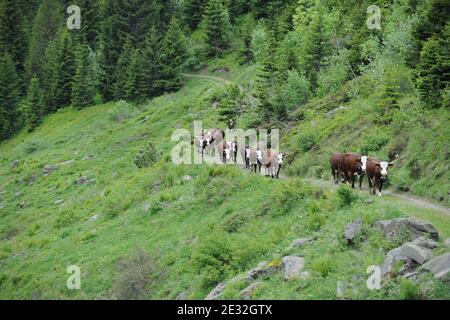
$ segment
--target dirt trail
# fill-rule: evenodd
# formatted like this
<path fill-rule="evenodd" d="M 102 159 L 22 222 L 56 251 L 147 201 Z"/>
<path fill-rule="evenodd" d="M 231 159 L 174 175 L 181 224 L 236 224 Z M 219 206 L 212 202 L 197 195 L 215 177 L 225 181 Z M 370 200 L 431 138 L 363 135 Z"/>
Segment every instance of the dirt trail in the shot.
<path fill-rule="evenodd" d="M 226 84 L 231 83 L 231 81 L 216 76 L 206 75 L 193 74 L 183 73 L 182 76 L 190 78 L 198 78 L 202 79 L 211 80 L 215 82 L 218 82 Z"/>
<path fill-rule="evenodd" d="M 450 208 L 434 202 L 430 200 L 415 196 L 404 193 L 394 192 L 396 191 L 385 190 L 382 195 L 387 195 L 395 197 L 409 204 L 420 208 L 431 209 L 450 215 Z M 315 185 L 326 188 L 331 188 L 336 189 L 337 185 L 330 181 L 321 180 L 309 178 L 305 180 Z M 364 193 L 368 193 L 367 187 L 360 192 Z"/>

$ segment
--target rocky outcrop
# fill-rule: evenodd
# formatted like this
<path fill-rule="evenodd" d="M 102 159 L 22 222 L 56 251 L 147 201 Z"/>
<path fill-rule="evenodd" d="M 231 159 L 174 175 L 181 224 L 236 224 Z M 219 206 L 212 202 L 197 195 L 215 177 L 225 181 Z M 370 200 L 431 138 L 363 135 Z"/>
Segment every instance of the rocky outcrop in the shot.
<path fill-rule="evenodd" d="M 298 238 L 300 239 L 296 239 L 293 241 L 288 249 L 298 248 L 303 247 L 308 244 L 313 242 L 315 240 L 312 238 Z"/>
<path fill-rule="evenodd" d="M 59 169 L 58 168 L 58 167 L 53 165 L 47 164 L 43 167 L 42 171 L 43 173 L 43 175 L 47 176 L 51 174 L 53 172 Z"/>
<path fill-rule="evenodd" d="M 241 291 L 240 294 L 241 299 L 246 300 L 250 300 L 253 296 L 255 292 L 262 284 L 262 282 L 255 282 L 251 284 L 246 288 Z"/>
<path fill-rule="evenodd" d="M 357 237 L 361 232 L 363 225 L 363 223 L 361 219 L 357 219 L 351 223 L 347 224 L 344 229 L 344 235 L 345 239 L 347 242 L 347 244 L 354 244 L 355 241 Z"/>
<path fill-rule="evenodd" d="M 418 242 L 408 242 L 397 248 L 390 251 L 387 255 L 384 262 L 381 267 L 381 273 L 382 277 L 386 278 L 390 278 L 396 275 L 394 273 L 397 263 L 403 263 L 402 267 L 398 271 L 400 275 L 404 275 L 412 272 L 417 266 L 421 265 L 430 259 L 432 255 L 432 251 L 428 248 L 423 246 L 418 245 Z"/>
<path fill-rule="evenodd" d="M 297 279 L 301 277 L 302 269 L 303 271 L 305 261 L 303 257 L 291 256 L 287 256 L 282 259 L 282 271 L 284 275 L 284 279 L 288 281 L 290 280 Z"/>
<path fill-rule="evenodd" d="M 434 258 L 422 266 L 422 269 L 430 272 L 433 273 L 434 277 L 442 281 L 449 282 L 450 282 L 450 252 L 445 254 L 444 254 Z"/>
<path fill-rule="evenodd" d="M 219 298 L 224 292 L 226 288 L 227 284 L 226 282 L 221 282 L 206 296 L 205 300 L 215 300 Z"/>
<path fill-rule="evenodd" d="M 400 235 L 402 231 L 407 231 L 408 239 L 411 241 L 422 236 L 428 236 L 434 239 L 438 239 L 438 232 L 434 226 L 430 223 L 426 221 L 423 221 L 412 218 L 397 218 L 399 219 L 386 220 L 382 220 L 375 222 L 374 226 L 382 231 L 385 237 L 392 239 L 396 238 Z"/>

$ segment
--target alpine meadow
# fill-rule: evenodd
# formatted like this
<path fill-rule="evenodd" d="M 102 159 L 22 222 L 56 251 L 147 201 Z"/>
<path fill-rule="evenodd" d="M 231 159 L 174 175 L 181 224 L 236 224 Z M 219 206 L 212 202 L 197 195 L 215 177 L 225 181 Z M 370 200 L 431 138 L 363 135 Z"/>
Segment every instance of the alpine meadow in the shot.
<path fill-rule="evenodd" d="M 0 300 L 450 300 L 450 1 L 444 0 L 129 0 L 0 0 Z"/>

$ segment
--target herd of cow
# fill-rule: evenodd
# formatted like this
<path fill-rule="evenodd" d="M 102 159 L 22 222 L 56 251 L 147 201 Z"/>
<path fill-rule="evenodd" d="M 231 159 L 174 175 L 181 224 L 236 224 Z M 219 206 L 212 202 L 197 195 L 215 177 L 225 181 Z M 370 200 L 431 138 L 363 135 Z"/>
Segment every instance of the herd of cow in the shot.
<path fill-rule="evenodd" d="M 209 130 L 205 130 L 201 136 L 195 137 L 195 144 L 197 151 L 203 155 L 207 154 L 211 155 L 212 152 L 217 152 L 222 163 L 229 163 L 231 162 L 243 164 L 246 169 L 251 168 L 255 173 L 257 172 L 261 173 L 263 167 L 264 168 L 266 177 L 278 178 L 283 164 L 283 158 L 285 154 L 276 151 L 272 149 L 260 148 L 259 145 L 255 147 L 251 147 L 247 145 L 241 145 L 233 141 L 226 141 L 224 131 L 219 129 L 211 129 Z"/>
<path fill-rule="evenodd" d="M 195 138 L 194 142 L 198 152 L 203 155 L 217 152 L 222 163 L 232 162 L 237 163 L 243 163 L 245 168 L 249 168 L 255 172 L 260 172 L 264 167 L 266 177 L 278 178 L 283 164 L 283 159 L 287 154 L 278 152 L 272 149 L 261 148 L 257 146 L 253 148 L 247 145 L 240 145 L 236 142 L 226 141 L 224 131 L 219 129 L 212 129 L 208 130 L 204 130 L 202 135 Z M 332 155 L 330 161 L 332 173 L 335 183 L 339 184 L 340 177 L 344 183 L 351 184 L 354 189 L 357 176 L 359 179 L 359 187 L 362 188 L 362 184 L 365 174 L 368 178 L 370 192 L 375 195 L 381 196 L 382 189 L 387 177 L 389 168 L 393 166 L 396 160 L 392 162 L 384 161 L 354 153 L 337 153 Z"/>

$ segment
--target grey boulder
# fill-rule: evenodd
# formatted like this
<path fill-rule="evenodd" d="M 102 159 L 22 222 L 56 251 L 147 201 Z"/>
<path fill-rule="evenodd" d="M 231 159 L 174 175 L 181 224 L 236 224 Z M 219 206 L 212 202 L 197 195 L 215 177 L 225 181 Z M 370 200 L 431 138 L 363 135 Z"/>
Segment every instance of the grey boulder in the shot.
<path fill-rule="evenodd" d="M 282 259 L 282 271 L 284 274 L 284 279 L 286 280 L 290 280 L 297 279 L 301 277 L 302 269 L 303 271 L 305 261 L 303 257 L 291 256 L 287 256 Z"/>
<path fill-rule="evenodd" d="M 434 226 L 430 223 L 426 221 L 423 221 L 412 218 L 396 218 L 398 219 L 386 220 L 382 220 L 375 222 L 374 226 L 382 231 L 385 237 L 393 239 L 400 235 L 401 231 L 404 230 L 407 232 L 409 241 L 416 239 L 424 235 L 428 235 L 431 239 L 438 239 L 438 232 Z"/>
<path fill-rule="evenodd" d="M 347 224 L 344 229 L 344 236 L 348 244 L 351 244 L 355 242 L 355 238 L 359 235 L 362 229 L 363 223 L 361 219 L 357 219 L 351 223 Z"/>
<path fill-rule="evenodd" d="M 432 273 L 433 273 L 434 277 L 442 281 L 449 282 L 450 280 L 450 252 L 445 254 L 444 254 L 434 258 L 422 266 L 423 269 Z"/>

